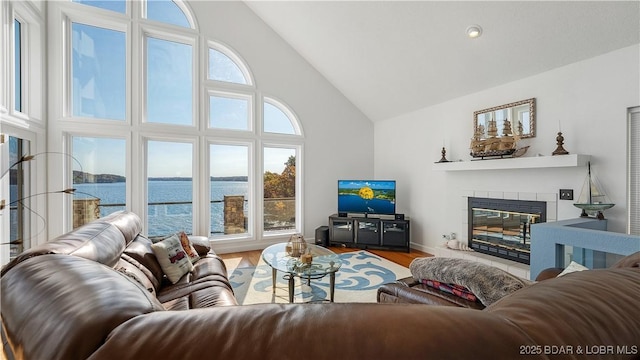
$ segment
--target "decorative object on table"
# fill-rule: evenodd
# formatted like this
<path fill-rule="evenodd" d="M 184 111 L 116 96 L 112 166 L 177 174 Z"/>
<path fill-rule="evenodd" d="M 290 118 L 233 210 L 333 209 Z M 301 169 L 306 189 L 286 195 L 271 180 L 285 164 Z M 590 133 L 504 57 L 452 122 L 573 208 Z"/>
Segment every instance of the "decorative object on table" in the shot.
<path fill-rule="evenodd" d="M 310 249 L 307 249 L 305 254 L 303 254 L 300 256 L 300 260 L 303 264 L 307 264 L 308 265 L 312 264 L 313 259 L 313 255 L 310 253 Z"/>
<path fill-rule="evenodd" d="M 581 217 L 595 216 L 598 219 L 603 220 L 604 218 L 603 211 L 614 206 L 616 204 L 611 203 L 606 194 L 602 190 L 602 188 L 595 177 L 591 172 L 590 162 L 588 162 L 588 174 L 586 178 L 580 195 L 578 199 L 578 203 L 574 203 L 574 205 L 582 210 Z"/>
<path fill-rule="evenodd" d="M 561 131 L 560 130 L 557 134 L 556 140 L 557 144 L 557 148 L 553 151 L 552 155 L 566 155 L 570 153 L 563 148 L 564 141 L 564 138 Z"/>
<path fill-rule="evenodd" d="M 441 159 L 436 163 L 441 163 L 452 162 L 446 159 L 446 150 L 444 146 L 443 145 L 441 152 Z"/>
<path fill-rule="evenodd" d="M 335 290 L 336 294 L 335 302 L 342 303 L 352 302 L 375 303 L 378 288 L 383 285 L 412 275 L 408 268 L 397 264 L 366 251 L 360 250 L 337 255 L 342 260 L 342 265 L 332 261 L 327 264 L 330 268 L 338 267 L 341 269 L 336 272 Z M 289 303 L 288 280 L 279 275 L 276 280 L 276 294 L 273 293 L 272 270 L 262 257 L 256 266 L 229 268 L 229 280 L 233 287 L 235 295 L 239 303 L 245 305 L 263 303 Z M 295 277 L 294 302 L 318 302 L 325 301 L 329 297 L 330 287 L 330 280 L 329 276 L 312 281 L 307 287 L 307 279 L 303 277 Z"/>
<path fill-rule="evenodd" d="M 299 257 L 305 253 L 307 249 L 307 245 L 304 238 L 301 234 L 295 234 L 290 237 L 288 242 L 285 247 L 287 254 L 293 257 Z"/>

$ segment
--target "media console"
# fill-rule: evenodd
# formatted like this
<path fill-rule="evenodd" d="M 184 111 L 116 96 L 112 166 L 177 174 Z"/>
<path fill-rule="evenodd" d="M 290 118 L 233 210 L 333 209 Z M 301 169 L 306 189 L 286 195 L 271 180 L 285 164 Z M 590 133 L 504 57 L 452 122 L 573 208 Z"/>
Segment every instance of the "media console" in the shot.
<path fill-rule="evenodd" d="M 375 248 L 399 250 L 410 252 L 410 219 L 406 217 L 400 221 L 393 218 L 377 218 L 361 216 L 340 216 L 334 214 L 329 217 L 329 244 L 360 248 Z"/>

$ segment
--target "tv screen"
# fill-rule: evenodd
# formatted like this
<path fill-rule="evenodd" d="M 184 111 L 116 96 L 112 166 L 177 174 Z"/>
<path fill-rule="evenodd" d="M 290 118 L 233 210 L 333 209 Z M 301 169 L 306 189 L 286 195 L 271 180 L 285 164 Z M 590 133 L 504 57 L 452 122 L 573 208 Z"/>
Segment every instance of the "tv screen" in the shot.
<path fill-rule="evenodd" d="M 376 181 L 378 180 L 338 180 L 338 212 L 347 213 L 382 214 L 395 214 L 396 190 L 396 181 L 392 180 Z"/>

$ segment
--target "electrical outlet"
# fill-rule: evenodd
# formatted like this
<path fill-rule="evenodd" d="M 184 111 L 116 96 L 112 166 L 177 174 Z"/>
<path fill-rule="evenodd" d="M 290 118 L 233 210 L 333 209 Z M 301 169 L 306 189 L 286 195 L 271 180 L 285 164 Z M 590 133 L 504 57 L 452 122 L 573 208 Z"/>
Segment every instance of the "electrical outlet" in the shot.
<path fill-rule="evenodd" d="M 573 200 L 574 198 L 573 193 L 573 189 L 560 189 L 559 192 L 560 196 L 560 200 Z"/>

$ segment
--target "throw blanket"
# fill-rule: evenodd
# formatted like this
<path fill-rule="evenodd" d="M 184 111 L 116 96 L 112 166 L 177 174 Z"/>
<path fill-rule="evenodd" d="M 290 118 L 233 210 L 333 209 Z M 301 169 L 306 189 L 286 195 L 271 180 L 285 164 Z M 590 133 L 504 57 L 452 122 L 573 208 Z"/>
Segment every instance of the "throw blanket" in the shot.
<path fill-rule="evenodd" d="M 419 281 L 426 280 L 433 280 L 445 283 L 459 285 L 469 289 L 486 307 L 503 297 L 515 291 L 530 285 L 535 282 L 520 278 L 498 268 L 481 263 L 459 258 L 429 257 L 427 258 L 417 258 L 412 261 L 409 268 L 414 278 Z"/>

